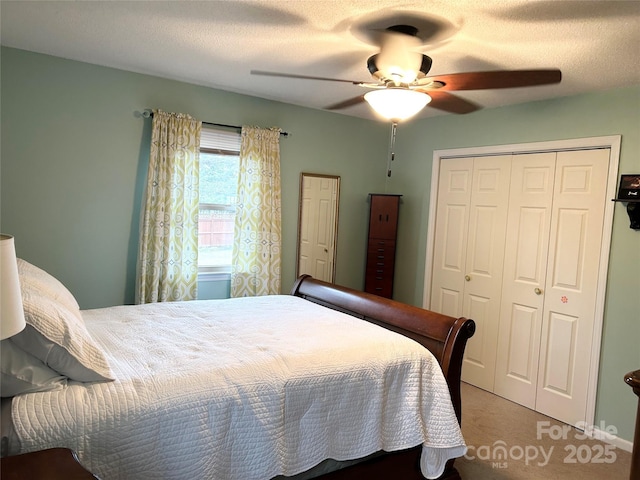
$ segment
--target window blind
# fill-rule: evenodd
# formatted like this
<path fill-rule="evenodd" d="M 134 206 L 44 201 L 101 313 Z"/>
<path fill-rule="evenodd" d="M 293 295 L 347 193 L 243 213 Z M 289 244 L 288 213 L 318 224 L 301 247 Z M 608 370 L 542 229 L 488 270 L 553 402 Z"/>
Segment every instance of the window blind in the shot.
<path fill-rule="evenodd" d="M 214 153 L 230 153 L 237 154 L 240 149 L 241 138 L 239 132 L 212 128 L 202 125 L 200 144 L 201 151 L 202 150 L 212 151 Z"/>

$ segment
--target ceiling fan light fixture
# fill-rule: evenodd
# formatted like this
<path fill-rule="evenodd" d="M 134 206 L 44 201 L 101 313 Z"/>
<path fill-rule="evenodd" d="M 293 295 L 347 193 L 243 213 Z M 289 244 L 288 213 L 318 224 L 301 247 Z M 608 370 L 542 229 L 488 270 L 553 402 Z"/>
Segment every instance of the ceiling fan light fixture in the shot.
<path fill-rule="evenodd" d="M 416 114 L 420 111 L 431 101 L 431 97 L 425 93 L 405 88 L 385 88 L 387 89 L 374 90 L 365 94 L 364 98 L 376 113 L 389 120 L 396 122 L 408 119 Z"/>

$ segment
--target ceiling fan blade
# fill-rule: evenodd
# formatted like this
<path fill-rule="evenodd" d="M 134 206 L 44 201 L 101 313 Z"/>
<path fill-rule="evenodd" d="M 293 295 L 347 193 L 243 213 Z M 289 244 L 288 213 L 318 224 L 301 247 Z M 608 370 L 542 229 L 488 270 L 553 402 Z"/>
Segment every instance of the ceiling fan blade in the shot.
<path fill-rule="evenodd" d="M 448 91 L 490 89 L 524 87 L 560 83 L 562 76 L 561 71 L 557 69 L 541 69 L 539 70 L 526 70 L 473 72 L 439 75 L 427 77 L 432 81 L 441 82 L 445 85 L 438 89 Z"/>
<path fill-rule="evenodd" d="M 467 100 L 446 92 L 438 90 L 422 90 L 418 89 L 417 91 L 421 91 L 429 95 L 432 99 L 428 106 L 434 108 L 451 113 L 460 114 L 465 114 L 473 112 L 480 109 L 481 107 Z"/>
<path fill-rule="evenodd" d="M 351 98 L 335 104 L 325 107 L 326 110 L 337 110 L 342 109 L 356 105 L 360 103 L 364 102 L 364 94 L 356 97 Z"/>
<path fill-rule="evenodd" d="M 348 80 L 344 79 L 338 79 L 325 77 L 309 76 L 303 75 L 282 73 L 265 71 L 256 70 L 252 70 L 249 72 L 253 75 L 256 75 L 287 78 L 304 79 L 310 80 L 331 81 L 337 82 L 350 83 L 354 85 L 364 85 L 366 82 Z"/>

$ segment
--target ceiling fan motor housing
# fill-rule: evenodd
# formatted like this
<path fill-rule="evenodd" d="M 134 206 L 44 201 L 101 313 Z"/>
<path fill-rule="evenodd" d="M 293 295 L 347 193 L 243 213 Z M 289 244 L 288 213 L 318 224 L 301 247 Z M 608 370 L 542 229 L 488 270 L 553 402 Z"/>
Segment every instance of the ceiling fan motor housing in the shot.
<path fill-rule="evenodd" d="M 376 61 L 378 57 L 378 53 L 369 57 L 367 61 L 367 67 L 371 75 L 378 79 L 382 81 L 393 81 L 393 79 L 385 78 L 378 68 Z M 432 59 L 426 55 L 422 54 L 422 59 L 417 78 L 421 78 L 427 75 L 431 68 L 432 64 Z"/>

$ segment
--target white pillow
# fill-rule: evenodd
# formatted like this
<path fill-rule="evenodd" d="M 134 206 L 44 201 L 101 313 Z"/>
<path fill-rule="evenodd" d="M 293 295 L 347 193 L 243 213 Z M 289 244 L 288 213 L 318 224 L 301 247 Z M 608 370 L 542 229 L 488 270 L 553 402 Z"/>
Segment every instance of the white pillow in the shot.
<path fill-rule="evenodd" d="M 42 285 L 42 276 L 32 276 L 32 269 L 23 274 L 19 272 L 25 318 L 27 325 L 24 330 L 11 338 L 15 344 L 44 363 L 48 367 L 73 380 L 84 382 L 112 380 L 113 375 L 104 354 L 87 331 L 80 311 L 69 304 L 68 297 L 60 301 L 60 296 L 65 297 L 64 293 L 55 288 L 50 288 L 52 284 L 49 279 Z"/>
<path fill-rule="evenodd" d="M 7 339 L 0 342 L 1 361 L 0 365 L 1 377 L 0 393 L 2 397 L 11 397 L 22 393 L 37 392 L 57 389 L 65 386 L 68 378 L 49 368 L 42 362 L 12 343 L 11 339 Z"/>
<path fill-rule="evenodd" d="M 22 259 L 18 258 L 17 265 L 21 283 L 26 282 L 28 286 L 37 288 L 47 296 L 62 303 L 72 312 L 79 311 L 79 306 L 73 294 L 57 279 L 45 271 L 33 265 Z M 82 319 L 81 315 L 78 312 L 78 316 Z"/>

